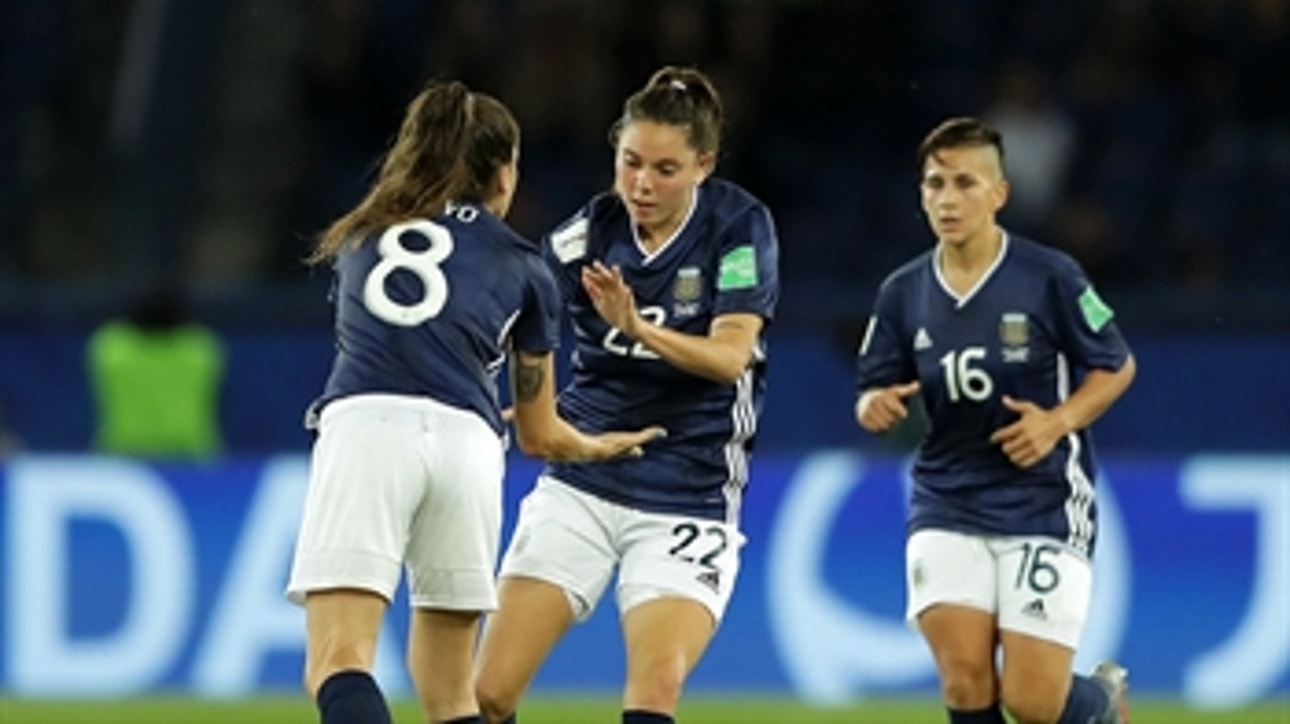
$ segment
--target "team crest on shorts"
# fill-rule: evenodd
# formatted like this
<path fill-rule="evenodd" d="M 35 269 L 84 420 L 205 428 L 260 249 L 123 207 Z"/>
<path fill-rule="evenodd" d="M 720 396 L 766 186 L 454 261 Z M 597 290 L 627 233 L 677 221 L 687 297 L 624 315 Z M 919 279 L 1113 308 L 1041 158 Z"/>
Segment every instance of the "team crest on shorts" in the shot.
<path fill-rule="evenodd" d="M 923 586 L 926 581 L 926 575 L 922 560 L 918 559 L 913 562 L 910 575 L 913 586 L 917 588 Z"/>
<path fill-rule="evenodd" d="M 1002 315 L 999 327 L 1000 339 L 1004 347 L 1002 351 L 1002 358 L 1004 362 L 1024 363 L 1028 360 L 1029 325 L 1027 317 L 1023 312 L 1007 312 Z"/>
<path fill-rule="evenodd" d="M 703 279 L 701 270 L 694 266 L 680 268 L 676 275 L 673 292 L 674 301 L 673 316 L 692 316 L 698 313 L 698 301 L 703 291 Z"/>

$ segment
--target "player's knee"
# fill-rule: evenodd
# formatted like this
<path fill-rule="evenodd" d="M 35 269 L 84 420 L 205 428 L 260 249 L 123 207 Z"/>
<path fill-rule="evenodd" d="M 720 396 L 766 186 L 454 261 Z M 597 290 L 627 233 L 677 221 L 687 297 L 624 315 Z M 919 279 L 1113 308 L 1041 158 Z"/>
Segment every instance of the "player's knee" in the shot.
<path fill-rule="evenodd" d="M 685 681 L 686 669 L 684 662 L 658 662 L 629 673 L 625 698 L 630 707 L 662 712 L 673 711 L 679 702 Z"/>
<path fill-rule="evenodd" d="M 519 692 L 512 687 L 505 686 L 492 677 L 480 675 L 475 682 L 475 697 L 481 713 L 486 721 L 501 721 L 513 713 L 518 705 Z"/>
<path fill-rule="evenodd" d="M 941 683 L 944 700 L 949 707 L 956 709 L 973 710 L 983 708 L 994 703 L 996 694 L 996 681 L 992 664 L 965 660 L 941 661 Z"/>

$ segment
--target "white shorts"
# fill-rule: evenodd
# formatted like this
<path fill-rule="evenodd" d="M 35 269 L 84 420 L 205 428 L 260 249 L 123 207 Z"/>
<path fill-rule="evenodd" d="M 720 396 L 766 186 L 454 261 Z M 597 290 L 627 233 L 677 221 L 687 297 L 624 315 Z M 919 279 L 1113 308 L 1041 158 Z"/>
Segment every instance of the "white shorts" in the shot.
<path fill-rule="evenodd" d="M 368 589 L 392 601 L 400 576 L 400 565 L 406 565 L 410 605 L 419 608 L 484 611 L 496 608 L 495 570 L 500 534 L 504 456 L 502 441 L 493 429 L 476 414 L 426 399 L 391 395 L 360 395 L 335 401 L 323 409 L 312 454 L 307 495 L 287 592 L 289 599 L 300 604 L 307 592 L 339 588 Z"/>
<path fill-rule="evenodd" d="M 1081 636 L 1090 603 L 1092 580 L 1091 564 L 1084 555 L 1054 539 L 1045 537 L 1004 537 L 972 535 L 943 530 L 919 530 L 908 539 L 906 550 L 907 619 L 914 625 L 919 614 L 932 605 L 944 603 L 967 606 L 995 614 L 999 629 L 1018 632 L 1075 649 Z"/>
<path fill-rule="evenodd" d="M 720 622 L 735 585 L 744 538 L 735 525 L 702 518 L 643 512 L 615 504 L 581 491 L 548 476 L 542 476 L 522 502 L 515 530 L 501 566 L 501 576 L 531 577 L 552 583 L 566 590 L 575 616 L 580 621 L 590 617 L 615 570 L 618 566 L 617 605 L 621 613 L 648 601 L 669 595 L 694 599 L 706 607 L 716 623 Z"/>

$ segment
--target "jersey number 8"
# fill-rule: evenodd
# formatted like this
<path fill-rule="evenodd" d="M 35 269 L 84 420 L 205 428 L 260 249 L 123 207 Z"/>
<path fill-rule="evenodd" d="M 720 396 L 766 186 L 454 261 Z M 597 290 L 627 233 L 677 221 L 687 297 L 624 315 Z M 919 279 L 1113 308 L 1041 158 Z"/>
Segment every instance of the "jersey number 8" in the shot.
<path fill-rule="evenodd" d="M 371 313 L 385 322 L 400 326 L 415 326 L 440 314 L 449 297 L 449 282 L 440 265 L 453 253 L 454 245 L 451 233 L 444 226 L 422 219 L 418 219 L 391 226 L 381 236 L 377 244 L 377 251 L 381 258 L 368 275 L 363 290 L 364 304 Z M 422 297 L 414 303 L 404 304 L 391 299 L 386 289 L 386 279 L 397 269 L 403 269 L 415 275 L 422 282 Z M 420 250 L 407 249 L 400 240 L 404 234 L 417 234 L 427 241 L 427 248 Z"/>

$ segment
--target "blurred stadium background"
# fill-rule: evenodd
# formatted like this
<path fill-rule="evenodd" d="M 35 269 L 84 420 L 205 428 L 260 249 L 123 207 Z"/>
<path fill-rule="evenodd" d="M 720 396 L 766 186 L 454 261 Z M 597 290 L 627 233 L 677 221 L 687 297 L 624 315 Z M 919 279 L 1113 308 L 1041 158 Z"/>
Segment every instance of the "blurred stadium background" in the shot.
<path fill-rule="evenodd" d="M 537 236 L 609 183 L 612 159 L 605 135 L 624 98 L 661 63 L 697 64 L 715 77 L 731 115 L 719 171 L 757 192 L 778 215 L 784 292 L 771 337 L 771 384 L 747 515 L 751 543 L 731 616 L 693 681 L 697 696 L 735 691 L 831 704 L 934 695 L 935 681 L 922 645 L 900 623 L 901 482 L 909 438 L 867 439 L 851 423 L 850 361 L 878 281 L 930 241 L 917 208 L 914 146 L 944 116 L 981 114 L 1005 131 L 1014 193 L 1004 223 L 1075 255 L 1098 284 L 1139 356 L 1139 381 L 1095 432 L 1107 467 L 1108 516 L 1094 616 L 1083 657 L 1114 655 L 1131 665 L 1139 691 L 1233 721 L 1240 706 L 1283 706 L 1290 691 L 1290 99 L 1290 3 L 1285 0 L 617 0 L 6 0 L 0 4 L 0 634 L 0 697 L 256 696 L 294 690 L 300 654 L 298 613 L 278 599 L 308 441 L 299 416 L 326 374 L 331 346 L 325 275 L 300 264 L 314 233 L 357 199 L 407 100 L 427 76 L 456 77 L 507 101 L 524 127 L 521 189 L 511 221 L 522 233 Z M 90 456 L 94 416 L 84 354 L 88 335 L 160 278 L 175 283 L 228 350 L 219 421 L 226 454 L 198 465 Z M 621 671 L 612 610 L 604 610 L 568 641 L 537 683 L 538 694 L 612 695 Z M 401 692 L 396 616 L 382 676 Z M 528 486 L 536 467 L 516 458 L 507 506 Z"/>

